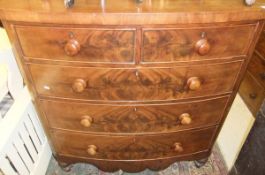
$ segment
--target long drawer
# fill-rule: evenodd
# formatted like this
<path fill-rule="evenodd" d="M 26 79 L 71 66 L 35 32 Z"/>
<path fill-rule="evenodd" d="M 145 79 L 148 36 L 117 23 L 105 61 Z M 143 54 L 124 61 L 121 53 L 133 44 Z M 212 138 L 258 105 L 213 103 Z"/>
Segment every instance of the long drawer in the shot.
<path fill-rule="evenodd" d="M 201 97 L 225 93 L 230 93 L 233 89 L 234 84 L 241 67 L 242 61 L 236 61 L 238 62 L 233 62 L 218 64 L 210 64 L 187 66 L 183 66 L 156 68 L 134 68 L 130 69 L 122 68 L 101 68 L 48 65 L 29 64 L 29 68 L 37 91 L 40 96 L 50 96 L 64 98 L 82 99 L 86 100 L 121 101 L 139 101 L 170 100 L 190 98 Z"/>
<path fill-rule="evenodd" d="M 58 153 L 62 155 L 70 155 L 79 157 L 100 159 L 117 160 L 127 160 L 150 159 L 171 157 L 187 155 L 198 152 L 208 150 L 214 134 L 215 134 L 216 128 L 215 127 L 206 129 L 189 131 L 185 132 L 180 132 L 169 134 L 154 135 L 130 136 L 123 136 L 93 135 L 70 132 L 65 132 L 58 130 L 52 130 L 52 137 L 55 144 L 55 148 Z"/>
<path fill-rule="evenodd" d="M 208 60 L 230 58 L 236 56 L 240 56 L 247 55 L 248 50 L 253 39 L 254 35 L 257 26 L 257 22 L 252 24 L 222 26 L 217 25 L 213 26 L 181 28 L 182 27 L 176 28 L 149 28 L 151 29 L 145 28 L 143 30 L 143 41 L 142 58 L 142 62 L 146 63 L 155 62 L 163 62 L 186 61 L 193 61 Z"/>
<path fill-rule="evenodd" d="M 225 96 L 212 99 L 171 104 L 147 105 L 111 105 L 97 104 L 75 103 L 46 100 L 41 100 L 41 105 L 49 122 L 50 127 L 68 130 L 96 133 L 110 133 L 114 134 L 125 133 L 132 133 L 169 132 L 197 128 L 201 128 L 218 124 L 218 123 L 222 116 L 229 96 Z"/>
<path fill-rule="evenodd" d="M 29 26 L 16 26 L 15 29 L 25 57 L 40 60 L 47 60 L 79 62 L 91 62 L 95 63 L 99 62 L 106 63 L 129 63 L 134 62 L 135 50 L 135 29 L 131 28 L 82 28 L 60 27 L 51 27 Z"/>

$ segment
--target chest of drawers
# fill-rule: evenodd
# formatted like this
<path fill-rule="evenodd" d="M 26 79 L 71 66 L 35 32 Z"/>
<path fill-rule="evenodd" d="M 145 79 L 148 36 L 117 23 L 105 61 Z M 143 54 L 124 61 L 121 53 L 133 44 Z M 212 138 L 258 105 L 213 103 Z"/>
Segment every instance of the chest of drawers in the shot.
<path fill-rule="evenodd" d="M 258 4 L 248 8 L 241 2 L 235 0 L 227 2 L 216 0 L 200 4 L 190 1 L 186 3 L 172 0 L 166 1 L 145 1 L 141 5 L 129 0 L 111 2 L 106 6 L 100 5 L 99 1 L 94 0 L 90 3 L 82 1 L 77 2 L 71 9 L 66 9 L 61 1 L 57 0 L 44 2 L 25 0 L 20 3 L 0 1 L 0 16 L 12 42 L 20 67 L 40 115 L 40 118 L 48 136 L 55 156 L 62 166 L 66 166 L 72 163 L 83 162 L 91 163 L 106 171 L 115 171 L 119 169 L 131 172 L 137 172 L 147 168 L 157 170 L 165 168 L 176 161 L 185 160 L 199 160 L 207 158 L 210 154 L 213 145 L 232 103 L 261 31 L 265 15 Z M 187 11 L 182 9 L 183 5 L 187 6 Z"/>

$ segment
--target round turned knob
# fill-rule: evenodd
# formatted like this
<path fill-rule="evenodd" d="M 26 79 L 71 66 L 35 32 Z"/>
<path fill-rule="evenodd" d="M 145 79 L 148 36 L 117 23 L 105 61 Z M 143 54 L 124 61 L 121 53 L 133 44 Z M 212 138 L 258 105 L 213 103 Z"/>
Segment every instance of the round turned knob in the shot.
<path fill-rule="evenodd" d="M 76 79 L 72 85 L 72 88 L 74 91 L 79 93 L 84 91 L 86 87 L 86 81 L 82 79 Z"/>
<path fill-rule="evenodd" d="M 174 144 L 174 149 L 175 151 L 180 153 L 181 152 L 185 151 L 184 150 L 181 143 L 178 142 Z"/>
<path fill-rule="evenodd" d="M 189 89 L 192 90 L 198 90 L 201 86 L 201 80 L 197 77 L 192 77 L 188 79 L 187 84 Z"/>
<path fill-rule="evenodd" d="M 189 125 L 190 124 L 192 120 L 190 114 L 186 113 L 184 113 L 180 115 L 179 118 L 180 121 L 182 125 Z"/>
<path fill-rule="evenodd" d="M 255 93 L 251 93 L 250 92 L 249 97 L 254 100 L 255 99 L 257 98 L 257 94 Z"/>
<path fill-rule="evenodd" d="M 81 117 L 83 118 L 80 122 L 81 125 L 88 128 L 89 127 L 90 127 L 93 121 L 93 119 L 89 116 L 86 115 L 86 116 Z"/>
<path fill-rule="evenodd" d="M 74 39 L 69 39 L 64 48 L 66 54 L 70 56 L 74 56 L 79 53 L 80 49 L 81 49 L 80 45 L 78 41 Z"/>
<path fill-rule="evenodd" d="M 206 38 L 203 38 L 198 41 L 197 42 L 195 45 L 195 49 L 198 54 L 202 56 L 206 55 L 210 50 L 211 47 L 210 44 Z"/>
<path fill-rule="evenodd" d="M 93 156 L 97 154 L 97 147 L 94 145 L 89 145 L 87 149 L 87 152 L 88 154 Z"/>

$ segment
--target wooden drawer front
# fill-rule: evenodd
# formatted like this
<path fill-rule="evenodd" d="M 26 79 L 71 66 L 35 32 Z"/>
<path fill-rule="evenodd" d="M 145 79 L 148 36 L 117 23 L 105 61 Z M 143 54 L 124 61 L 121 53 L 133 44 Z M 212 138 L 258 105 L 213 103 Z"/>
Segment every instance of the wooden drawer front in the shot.
<path fill-rule="evenodd" d="M 224 109 L 228 100 L 228 96 L 218 98 L 201 101 L 196 101 L 188 103 L 169 104 L 157 105 L 147 105 L 143 106 L 139 105 L 123 106 L 107 105 L 76 103 L 71 103 L 55 101 L 47 101 L 45 100 L 41 101 L 42 106 L 48 119 L 49 123 L 52 128 L 58 128 L 89 132 L 122 133 L 160 132 L 171 132 L 193 128 L 200 128 L 208 126 L 217 125 L 223 114 Z"/>
<path fill-rule="evenodd" d="M 132 100 L 165 100 L 180 99 L 206 96 L 224 93 L 231 92 L 242 62 L 235 62 L 212 65 L 201 65 L 185 67 L 157 68 L 123 69 L 125 68 L 93 68 L 53 66 L 31 64 L 29 67 L 38 93 L 42 96 L 51 96 L 69 98 L 93 100 L 111 100 L 115 101 Z"/>
<path fill-rule="evenodd" d="M 84 62 L 98 62 L 111 63 L 134 62 L 135 46 L 135 29 L 107 29 L 85 28 L 73 28 L 51 27 L 18 26 L 16 26 L 16 30 L 23 52 L 24 56 L 36 59 L 61 60 Z"/>
<path fill-rule="evenodd" d="M 185 155 L 207 150 L 209 147 L 216 129 L 211 127 L 210 129 L 196 130 L 185 132 L 181 132 L 169 134 L 155 135 L 131 136 L 118 136 L 96 135 L 92 135 L 77 133 L 65 132 L 58 130 L 53 131 L 52 137 L 55 144 L 56 150 L 59 154 L 70 155 L 81 157 L 102 159 L 119 160 L 128 160 L 147 159 L 151 159 L 169 157 Z"/>
<path fill-rule="evenodd" d="M 251 60 L 249 65 L 248 70 L 255 78 L 265 89 L 265 60 L 262 58 L 256 53 L 255 52 Z"/>
<path fill-rule="evenodd" d="M 257 50 L 255 51 L 258 51 L 265 59 L 265 31 L 264 29 L 260 36 L 259 40 L 255 49 Z"/>
<path fill-rule="evenodd" d="M 192 61 L 207 60 L 224 58 L 237 56 L 246 55 L 256 29 L 256 24 L 250 24 L 248 25 L 242 25 L 222 27 L 189 28 L 182 28 L 160 29 L 144 29 L 143 36 L 143 41 L 142 62 L 163 62 L 186 61 Z"/>
<path fill-rule="evenodd" d="M 262 87 L 253 77 L 248 71 L 242 82 L 239 90 L 240 94 L 244 101 L 247 105 L 255 117 L 265 97 L 265 91 Z"/>

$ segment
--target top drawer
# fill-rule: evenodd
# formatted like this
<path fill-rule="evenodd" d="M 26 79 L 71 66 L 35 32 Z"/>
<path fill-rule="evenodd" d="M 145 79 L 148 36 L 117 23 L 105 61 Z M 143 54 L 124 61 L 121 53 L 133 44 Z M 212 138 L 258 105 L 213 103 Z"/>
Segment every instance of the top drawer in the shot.
<path fill-rule="evenodd" d="M 224 58 L 228 58 L 236 56 L 241 56 L 246 55 L 254 35 L 257 24 L 247 24 L 243 25 L 238 25 L 218 27 L 212 26 L 214 27 L 188 28 L 164 28 L 158 29 L 152 28 L 143 30 L 143 40 L 142 61 L 143 63 L 154 62 L 160 62 L 191 61 L 208 60 Z"/>
<path fill-rule="evenodd" d="M 16 26 L 16 30 L 22 50 L 24 56 L 40 60 L 40 59 L 61 61 L 60 60 L 80 62 L 91 62 L 114 63 L 126 63 L 134 62 L 135 48 L 135 29 L 105 28 L 78 28 L 56 27 L 21 26 Z"/>

